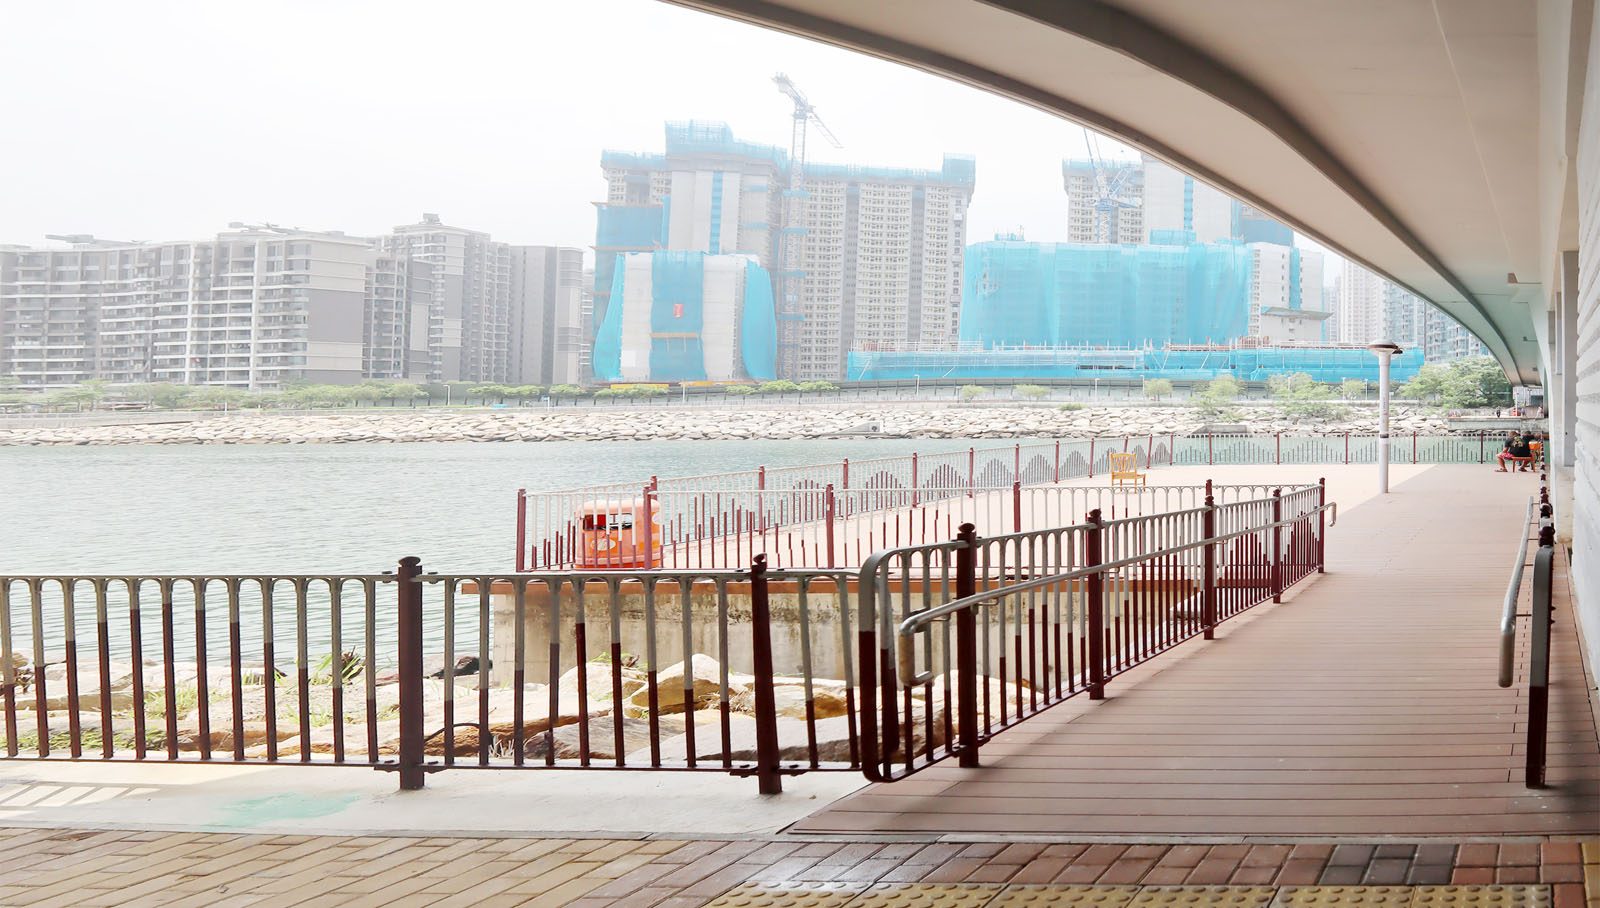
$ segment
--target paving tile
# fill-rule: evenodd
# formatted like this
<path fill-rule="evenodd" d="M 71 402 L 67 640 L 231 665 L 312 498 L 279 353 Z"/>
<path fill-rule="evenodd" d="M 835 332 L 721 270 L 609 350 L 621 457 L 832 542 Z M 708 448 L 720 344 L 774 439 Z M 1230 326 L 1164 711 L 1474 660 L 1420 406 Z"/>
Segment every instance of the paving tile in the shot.
<path fill-rule="evenodd" d="M 1457 846 L 1452 844 L 1436 843 L 1426 843 L 1418 846 L 1414 860 L 1415 865 L 1453 865 L 1456 861 Z"/>
<path fill-rule="evenodd" d="M 1397 885 L 1405 883 L 1410 864 L 1409 858 L 1375 858 L 1368 866 L 1361 882 L 1366 885 Z"/>
<path fill-rule="evenodd" d="M 1558 864 L 1582 864 L 1581 842 L 1569 841 L 1552 841 L 1541 843 L 1541 863 Z"/>
<path fill-rule="evenodd" d="M 1539 882 L 1546 883 L 1581 883 L 1583 879 L 1583 865 L 1574 863 L 1570 864 L 1545 863 L 1539 867 Z"/>
<path fill-rule="evenodd" d="M 1051 882 L 1062 871 L 1067 867 L 1070 862 L 1068 858 L 1053 858 L 1039 857 L 1022 866 L 1011 880 L 1012 884 L 1043 884 Z"/>
<path fill-rule="evenodd" d="M 1318 882 L 1320 887 L 1356 885 L 1360 883 L 1365 873 L 1365 865 L 1330 865 L 1323 870 Z"/>
<path fill-rule="evenodd" d="M 1492 843 L 1472 842 L 1459 845 L 1456 861 L 1457 867 L 1494 867 L 1498 862 L 1499 845 Z"/>
<path fill-rule="evenodd" d="M 1452 882 L 1452 867 L 1447 864 L 1428 864 L 1414 863 L 1407 874 L 1405 882 L 1412 885 L 1444 885 Z"/>
<path fill-rule="evenodd" d="M 1494 883 L 1495 871 L 1493 867 L 1470 867 L 1458 866 L 1453 869 L 1451 880 L 1451 885 L 1481 885 Z"/>
<path fill-rule="evenodd" d="M 1108 868 L 1106 865 L 1092 864 L 1079 861 L 1070 864 L 1056 876 L 1052 882 L 1070 884 L 1091 884 L 1098 880 Z"/>
<path fill-rule="evenodd" d="M 1265 867 L 1276 868 L 1282 865 L 1288 858 L 1292 850 L 1292 846 L 1284 845 L 1253 845 L 1241 861 L 1241 867 Z"/>
<path fill-rule="evenodd" d="M 1374 846 L 1366 845 L 1343 844 L 1336 846 L 1328 862 L 1330 866 L 1365 866 L 1373 857 L 1375 850 Z"/>
<path fill-rule="evenodd" d="M 1539 882 L 1539 869 L 1535 866 L 1502 866 L 1497 868 L 1495 882 L 1499 884 L 1530 884 Z"/>
<path fill-rule="evenodd" d="M 1191 868 L 1197 866 L 1210 850 L 1209 846 L 1184 844 L 1172 847 L 1159 859 L 1158 866 L 1186 867 Z"/>
<path fill-rule="evenodd" d="M 1279 886 L 1296 886 L 1315 885 L 1320 879 L 1324 865 L 1321 860 L 1298 860 L 1291 858 L 1281 869 L 1273 882 Z"/>
<path fill-rule="evenodd" d="M 1539 843 L 1502 843 L 1499 849 L 1498 866 L 1536 866 L 1540 861 L 1541 847 Z"/>
<path fill-rule="evenodd" d="M 1237 863 L 1233 860 L 1214 860 L 1207 858 L 1192 870 L 1185 882 L 1197 886 L 1217 885 L 1227 883 L 1237 868 Z"/>

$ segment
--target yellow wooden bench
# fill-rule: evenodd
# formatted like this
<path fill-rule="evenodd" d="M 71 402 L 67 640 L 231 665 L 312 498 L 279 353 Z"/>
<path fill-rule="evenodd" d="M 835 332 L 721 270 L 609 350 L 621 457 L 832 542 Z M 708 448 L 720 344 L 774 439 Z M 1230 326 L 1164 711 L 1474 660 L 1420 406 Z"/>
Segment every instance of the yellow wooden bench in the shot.
<path fill-rule="evenodd" d="M 1141 485 L 1146 484 L 1145 475 L 1137 471 L 1136 456 L 1132 453 L 1112 453 L 1109 455 L 1111 470 L 1111 479 L 1114 484 L 1122 484 L 1126 482 L 1136 482 Z"/>

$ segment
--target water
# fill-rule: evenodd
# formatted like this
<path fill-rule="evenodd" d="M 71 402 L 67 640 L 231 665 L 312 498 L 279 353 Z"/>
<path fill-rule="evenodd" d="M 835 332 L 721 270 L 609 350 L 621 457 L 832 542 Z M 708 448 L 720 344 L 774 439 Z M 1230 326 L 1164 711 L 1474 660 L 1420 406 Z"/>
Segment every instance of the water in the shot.
<path fill-rule="evenodd" d="M 861 439 L 506 443 L 424 443 L 380 445 L 0 447 L 0 574 L 308 572 L 374 572 L 393 569 L 400 556 L 418 555 L 427 569 L 444 572 L 509 571 L 515 563 L 515 490 L 551 490 L 598 483 L 823 462 L 964 449 L 972 443 L 962 440 Z"/>
<path fill-rule="evenodd" d="M 419 555 L 425 569 L 443 573 L 508 572 L 515 566 L 516 489 L 537 491 L 683 475 L 965 449 L 963 440 L 864 439 L 502 443 L 427 443 L 372 445 L 0 447 L 0 575 L 377 573 L 394 569 L 401 556 Z M 294 590 L 282 584 L 274 591 L 273 636 L 280 661 L 293 657 L 301 624 L 312 656 L 331 651 L 332 614 L 327 586 L 315 583 L 308 591 L 304 620 L 297 621 Z M 241 634 L 247 661 L 259 661 L 264 637 L 260 591 L 251 582 L 241 591 Z M 212 660 L 226 659 L 228 610 L 225 590 L 214 585 L 206 592 L 207 649 Z M 175 651 L 179 660 L 193 656 L 195 633 L 192 589 L 182 582 L 173 589 Z M 58 586 L 45 586 L 39 618 L 47 656 L 61 652 L 65 610 Z M 109 588 L 110 646 L 117 659 L 130 653 L 127 598 L 119 584 Z M 160 653 L 159 589 L 145 585 L 140 619 L 146 660 Z M 32 620 L 25 586 L 12 587 L 13 643 L 23 653 L 32 651 Z M 358 586 L 345 592 L 341 649 L 359 645 L 366 632 Z M 375 646 L 385 661 L 394 644 L 393 587 L 387 587 L 374 614 Z M 74 620 L 81 648 L 96 640 L 93 589 L 80 586 Z M 457 651 L 473 652 L 478 637 L 474 601 L 458 612 Z M 425 601 L 426 647 L 439 653 L 443 631 L 437 591 Z"/>

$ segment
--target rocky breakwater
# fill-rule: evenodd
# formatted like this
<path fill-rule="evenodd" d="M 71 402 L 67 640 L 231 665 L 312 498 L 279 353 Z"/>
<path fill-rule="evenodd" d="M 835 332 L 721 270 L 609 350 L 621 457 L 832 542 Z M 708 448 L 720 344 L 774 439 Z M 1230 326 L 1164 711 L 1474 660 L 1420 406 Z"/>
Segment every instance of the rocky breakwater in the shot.
<path fill-rule="evenodd" d="M 1219 418 L 1182 406 L 1115 406 L 1064 410 L 1049 406 L 963 405 L 866 408 L 820 405 L 812 407 L 764 410 L 673 409 L 414 411 L 326 414 L 299 412 L 244 412 L 206 421 L 160 424 L 0 428 L 0 445 L 46 446 L 154 444 L 197 444 L 230 445 L 444 442 L 809 439 L 858 434 L 863 425 L 876 426 L 875 437 L 916 438 L 1047 438 L 1194 433 L 1211 424 L 1242 425 L 1251 434 L 1376 434 L 1376 410 L 1352 407 L 1337 419 L 1292 418 L 1275 406 L 1246 406 Z M 1394 433 L 1444 434 L 1449 430 L 1443 417 L 1430 409 L 1398 406 L 1391 417 Z"/>

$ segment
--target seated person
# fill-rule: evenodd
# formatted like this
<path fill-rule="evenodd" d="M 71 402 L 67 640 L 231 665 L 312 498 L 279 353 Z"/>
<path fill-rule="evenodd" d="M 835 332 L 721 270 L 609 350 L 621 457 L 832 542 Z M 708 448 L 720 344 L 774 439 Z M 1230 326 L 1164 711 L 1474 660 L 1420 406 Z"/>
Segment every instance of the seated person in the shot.
<path fill-rule="evenodd" d="M 1528 470 L 1531 466 L 1532 455 L 1527 439 L 1513 432 L 1508 435 L 1502 451 L 1495 457 L 1499 461 L 1498 472 L 1507 472 L 1506 465 L 1508 461 L 1517 462 L 1520 470 Z"/>

